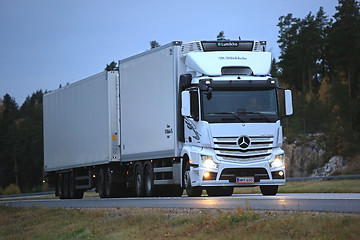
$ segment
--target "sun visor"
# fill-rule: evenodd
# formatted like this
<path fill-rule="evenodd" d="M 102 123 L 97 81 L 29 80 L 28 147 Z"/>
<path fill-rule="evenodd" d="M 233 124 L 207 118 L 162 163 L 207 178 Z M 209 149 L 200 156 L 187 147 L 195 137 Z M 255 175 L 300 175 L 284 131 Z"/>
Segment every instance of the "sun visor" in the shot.
<path fill-rule="evenodd" d="M 271 65 L 271 52 L 256 52 L 234 51 L 229 51 L 227 52 L 191 52 L 186 55 L 185 63 L 187 67 L 190 70 L 209 76 L 220 76 L 223 67 L 249 67 L 252 71 L 254 75 L 268 75 L 270 71 Z"/>

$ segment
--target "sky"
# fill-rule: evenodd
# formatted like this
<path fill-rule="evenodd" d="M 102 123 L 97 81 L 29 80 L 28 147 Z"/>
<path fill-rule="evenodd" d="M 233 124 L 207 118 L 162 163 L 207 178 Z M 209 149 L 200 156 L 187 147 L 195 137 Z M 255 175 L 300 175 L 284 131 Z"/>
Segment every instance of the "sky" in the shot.
<path fill-rule="evenodd" d="M 338 4 L 337 0 L 220 0 L 159 0 L 145 1 L 133 0 L 129 1 L 117 0 L 0 0 L 0 98 L 7 94 L 13 97 L 20 106 L 30 94 L 38 90 L 52 90 L 58 88 L 60 84 L 65 85 L 103 71 L 107 64 L 132 56 L 150 49 L 150 41 L 155 40 L 161 45 L 174 41 L 215 40 L 218 33 L 223 30 L 226 38 L 237 40 L 240 35 L 242 40 L 267 40 L 267 50 L 272 52 L 274 58 L 278 58 L 281 54 L 277 43 L 279 30 L 277 26 L 279 17 L 292 13 L 294 17 L 303 18 L 311 11 L 314 15 L 322 5 L 325 12 L 330 18 L 334 15 Z"/>

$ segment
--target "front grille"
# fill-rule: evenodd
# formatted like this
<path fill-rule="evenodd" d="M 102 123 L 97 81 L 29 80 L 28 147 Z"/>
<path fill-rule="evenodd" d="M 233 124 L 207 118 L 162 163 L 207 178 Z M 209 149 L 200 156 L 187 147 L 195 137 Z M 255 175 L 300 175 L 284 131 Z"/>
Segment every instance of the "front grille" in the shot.
<path fill-rule="evenodd" d="M 239 137 L 213 137 L 215 152 L 219 160 L 230 161 L 240 161 L 245 162 L 256 161 L 260 161 L 265 160 L 271 157 L 272 150 L 274 137 L 272 136 L 250 136 L 249 138 L 251 142 L 248 148 L 244 149 L 238 145 L 238 141 Z"/>
<path fill-rule="evenodd" d="M 224 169 L 221 174 L 220 179 L 221 180 L 228 180 L 231 182 L 236 182 L 236 177 L 254 177 L 255 181 L 255 182 L 259 182 L 262 179 L 269 179 L 269 176 L 266 169 L 264 168 L 248 168 L 250 169 L 244 168 L 232 168 L 230 169 Z"/>

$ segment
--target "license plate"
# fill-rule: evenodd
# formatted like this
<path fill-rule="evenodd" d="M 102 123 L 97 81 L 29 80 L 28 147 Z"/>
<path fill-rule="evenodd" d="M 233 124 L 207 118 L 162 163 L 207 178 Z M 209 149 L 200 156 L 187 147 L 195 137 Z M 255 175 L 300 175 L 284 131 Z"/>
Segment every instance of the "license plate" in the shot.
<path fill-rule="evenodd" d="M 236 183 L 241 184 L 250 184 L 254 183 L 254 177 L 236 177 Z"/>

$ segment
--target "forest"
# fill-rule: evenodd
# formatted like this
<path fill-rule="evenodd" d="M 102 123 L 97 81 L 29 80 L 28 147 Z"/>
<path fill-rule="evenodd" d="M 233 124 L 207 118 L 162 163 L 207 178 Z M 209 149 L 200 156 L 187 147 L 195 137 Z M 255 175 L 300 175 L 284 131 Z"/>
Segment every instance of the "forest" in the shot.
<path fill-rule="evenodd" d="M 283 120 L 284 134 L 288 142 L 292 142 L 300 135 L 315 133 L 320 134 L 324 137 L 326 156 L 342 155 L 354 159 L 359 158 L 360 130 L 360 10 L 359 0 L 339 0 L 334 17 L 327 16 L 322 7 L 315 13 L 310 13 L 302 18 L 296 18 L 290 13 L 285 16 L 279 17 L 278 26 L 278 42 L 281 52 L 278 61 L 274 57 L 271 72 L 272 76 L 278 78 L 281 85 L 289 88 L 293 91 L 294 113 L 292 117 Z M 42 116 L 42 97 L 44 93 L 41 89 L 26 98 L 25 102 L 19 107 L 14 98 L 7 93 L 0 101 L 0 189 L 4 189 L 10 184 L 14 184 L 20 188 L 22 192 L 35 191 L 41 189 L 43 174 L 43 139 Z"/>

